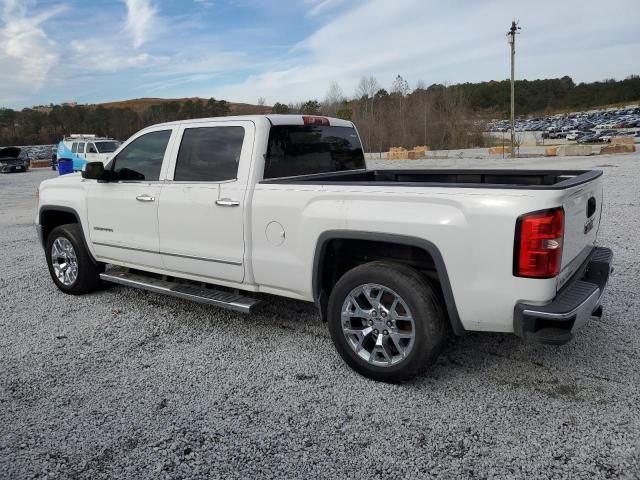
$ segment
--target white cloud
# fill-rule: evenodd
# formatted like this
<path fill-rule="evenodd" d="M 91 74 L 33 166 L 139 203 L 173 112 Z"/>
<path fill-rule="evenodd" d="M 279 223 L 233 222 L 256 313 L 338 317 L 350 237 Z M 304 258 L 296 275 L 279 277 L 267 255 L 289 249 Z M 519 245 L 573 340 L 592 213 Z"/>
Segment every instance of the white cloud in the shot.
<path fill-rule="evenodd" d="M 516 69 L 517 78 L 543 78 L 569 75 L 578 80 L 590 81 L 612 76 L 619 78 L 640 71 L 640 61 L 637 55 L 640 39 L 635 33 L 640 12 L 640 3 L 636 0 L 621 0 L 615 9 L 625 15 L 602 15 L 601 6 L 578 0 L 556 1 L 540 0 L 534 4 L 496 0 L 484 2 L 454 0 L 446 3 L 434 0 L 372 0 L 343 11 L 290 50 L 285 66 L 253 75 L 238 85 L 229 85 L 217 91 L 228 98 L 248 101 L 262 95 L 269 101 L 296 101 L 323 97 L 332 81 L 338 81 L 346 93 L 351 93 L 362 75 L 375 75 L 384 87 L 389 88 L 395 75 L 402 74 L 414 86 L 419 79 L 427 83 L 479 81 L 508 78 L 508 47 L 505 34 L 513 18 L 520 18 L 523 28 L 517 44 Z M 312 12 L 320 12 L 334 4 L 333 0 L 306 0 Z"/>
<path fill-rule="evenodd" d="M 152 4 L 150 0 L 123 0 L 127 7 L 127 13 L 125 29 L 131 35 L 134 48 L 139 48 L 150 39 L 157 27 L 157 10 Z"/>
<path fill-rule="evenodd" d="M 308 12 L 308 16 L 314 16 L 327 13 L 339 7 L 344 5 L 344 0 L 308 0 L 305 2 L 311 6 Z"/>
<path fill-rule="evenodd" d="M 58 63 L 60 56 L 60 50 L 58 44 L 48 36 L 42 26 L 46 21 L 66 10 L 66 5 L 59 5 L 34 13 L 30 13 L 34 5 L 32 1 L 5 0 L 0 16 L 3 25 L 0 29 L 0 94 L 4 97 L 18 98 L 29 95 L 41 88 L 45 85 L 50 70 Z"/>
<path fill-rule="evenodd" d="M 404 76 L 413 88 L 419 79 L 427 83 L 477 81 L 507 78 L 509 66 L 505 34 L 513 18 L 520 18 L 523 28 L 517 44 L 516 77 L 529 79 L 570 75 L 577 81 L 588 81 L 640 72 L 640 38 L 636 34 L 640 8 L 639 0 L 618 0 L 615 15 L 601 15 L 600 6 L 579 0 L 539 0 L 534 4 L 504 0 L 473 1 L 469 0 L 307 0 L 292 7 L 286 2 L 274 13 L 255 25 L 242 13 L 238 19 L 231 16 L 216 17 L 213 29 L 211 11 L 195 6 L 222 3 L 211 0 L 193 0 L 179 4 L 185 7 L 170 17 L 157 0 L 123 0 L 99 5 L 78 0 L 48 0 L 39 7 L 35 0 L 0 0 L 0 100 L 3 105 L 19 106 L 75 99 L 89 102 L 140 95 L 153 91 L 154 95 L 211 96 L 238 101 L 253 101 L 262 95 L 269 103 L 323 98 L 330 84 L 337 80 L 347 95 L 352 95 L 361 75 L 374 75 L 387 90 L 398 73 Z M 287 8 L 300 15 L 297 21 L 311 29 L 307 37 L 293 46 L 285 42 L 294 35 L 278 30 L 291 20 Z M 242 5 L 260 8 L 259 0 L 243 0 Z M 77 2 L 72 9 L 57 1 Z M 274 41 L 279 48 L 268 48 Z"/>
<path fill-rule="evenodd" d="M 117 39 L 108 39 L 96 37 L 85 40 L 75 40 L 70 43 L 70 49 L 67 53 L 66 66 L 67 72 L 76 74 L 87 73 L 110 73 L 135 68 L 154 67 L 167 61 L 166 57 L 152 55 L 146 52 L 129 51 L 125 46 L 118 44 Z"/>
<path fill-rule="evenodd" d="M 214 0 L 194 0 L 195 3 L 201 6 L 207 8 L 212 7 L 216 4 L 212 1 Z"/>

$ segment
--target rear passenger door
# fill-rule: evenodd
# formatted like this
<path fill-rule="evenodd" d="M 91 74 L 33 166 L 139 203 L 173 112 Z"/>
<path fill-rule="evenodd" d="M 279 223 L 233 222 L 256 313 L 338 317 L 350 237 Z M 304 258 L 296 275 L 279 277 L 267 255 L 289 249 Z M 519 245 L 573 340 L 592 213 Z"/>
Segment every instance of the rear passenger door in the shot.
<path fill-rule="evenodd" d="M 165 267 L 172 271 L 221 281 L 242 282 L 244 277 L 244 230 L 245 196 L 255 134 L 255 125 L 249 121 L 220 121 L 183 124 L 180 129 L 175 155 L 169 169 L 159 206 L 159 227 L 160 249 Z"/>

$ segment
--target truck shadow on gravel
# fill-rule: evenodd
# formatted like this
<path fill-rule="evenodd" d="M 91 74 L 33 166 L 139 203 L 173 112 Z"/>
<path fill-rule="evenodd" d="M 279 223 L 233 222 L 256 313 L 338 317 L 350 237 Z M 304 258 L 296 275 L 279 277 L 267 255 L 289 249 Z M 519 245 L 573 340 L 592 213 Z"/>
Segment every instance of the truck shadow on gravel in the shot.
<path fill-rule="evenodd" d="M 592 358 L 610 355 L 610 348 L 605 343 L 589 342 L 584 341 L 573 347 L 544 345 L 527 342 L 510 334 L 471 333 L 461 337 L 452 337 L 434 364 L 427 368 L 423 374 L 414 380 L 414 385 L 475 382 L 479 378 L 491 390 L 495 387 L 507 387 L 514 390 L 520 390 L 527 395 L 541 394 L 550 398 L 576 402 L 590 401 L 604 406 L 608 404 L 612 396 L 618 393 L 616 388 L 626 384 L 587 365 L 581 364 L 585 354 Z M 588 325 L 581 334 L 589 335 Z"/>
<path fill-rule="evenodd" d="M 591 378 L 599 381 L 610 382 L 611 378 L 569 369 L 565 364 L 562 371 L 553 364 L 571 362 L 572 357 L 582 352 L 566 346 L 551 346 L 528 343 L 510 334 L 480 333 L 469 333 L 462 337 L 451 337 L 434 363 L 426 368 L 419 376 L 403 384 L 418 386 L 427 384 L 456 382 L 469 377 L 481 378 L 485 381 L 516 388 L 533 389 L 554 398 L 581 399 L 581 388 L 561 378 Z M 113 311 L 121 314 L 120 307 L 125 311 L 138 309 L 140 300 L 147 306 L 157 310 L 165 319 L 162 333 L 154 331 L 143 337 L 133 348 L 163 348 L 169 346 L 162 339 L 177 329 L 190 330 L 192 338 L 202 335 L 210 335 L 222 330 L 250 329 L 260 334 L 271 334 L 294 338 L 311 337 L 320 343 L 320 348 L 331 350 L 326 353 L 337 356 L 326 323 L 322 322 L 313 303 L 259 294 L 252 295 L 263 301 L 253 314 L 247 315 L 192 302 L 105 283 L 100 292 L 121 300 Z M 599 341 L 581 342 L 577 349 L 589 348 L 589 355 L 605 355 L 608 347 Z M 588 325 L 581 334 L 589 335 Z M 505 373 L 515 371 L 518 375 Z"/>

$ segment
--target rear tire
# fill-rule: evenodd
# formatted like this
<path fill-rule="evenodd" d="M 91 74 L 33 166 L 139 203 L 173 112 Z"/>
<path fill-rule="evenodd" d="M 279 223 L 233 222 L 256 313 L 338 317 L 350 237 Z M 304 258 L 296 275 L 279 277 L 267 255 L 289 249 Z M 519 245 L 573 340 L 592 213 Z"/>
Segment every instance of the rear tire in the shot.
<path fill-rule="evenodd" d="M 100 273 L 104 271 L 104 264 L 94 262 L 86 248 L 83 240 L 81 227 L 77 224 L 68 224 L 56 227 L 48 236 L 46 244 L 45 253 L 50 274 L 57 287 L 64 293 L 78 295 L 91 292 L 98 288 L 100 281 Z"/>
<path fill-rule="evenodd" d="M 448 336 L 449 330 L 445 311 L 435 288 L 417 271 L 404 265 L 391 262 L 371 262 L 354 268 L 342 276 L 331 292 L 328 307 L 328 326 L 336 349 L 345 362 L 358 373 L 374 380 L 395 383 L 412 377 L 437 357 Z"/>

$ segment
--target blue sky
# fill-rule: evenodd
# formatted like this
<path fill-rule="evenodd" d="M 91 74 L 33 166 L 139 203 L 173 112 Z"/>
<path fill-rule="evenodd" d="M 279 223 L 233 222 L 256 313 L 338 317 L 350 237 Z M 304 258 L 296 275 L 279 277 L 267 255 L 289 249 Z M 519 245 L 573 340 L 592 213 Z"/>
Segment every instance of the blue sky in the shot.
<path fill-rule="evenodd" d="M 590 1 L 576 0 L 527 2 L 510 0 L 226 0 L 0 0 L 0 105 L 12 108 L 69 101 L 88 103 L 143 97 L 175 97 L 200 96 L 254 103 L 263 96 L 268 103 L 301 101 L 313 98 L 322 100 L 332 82 L 338 82 L 347 96 L 352 96 L 360 77 L 374 75 L 382 86 L 389 88 L 395 75 L 402 74 L 413 88 L 419 80 L 427 84 L 502 79 L 508 77 L 508 49 L 505 34 L 512 19 L 519 18 L 524 29 L 518 38 L 517 78 L 544 78 L 570 75 L 577 81 L 591 81 L 640 73 L 639 1 L 635 0 Z"/>

